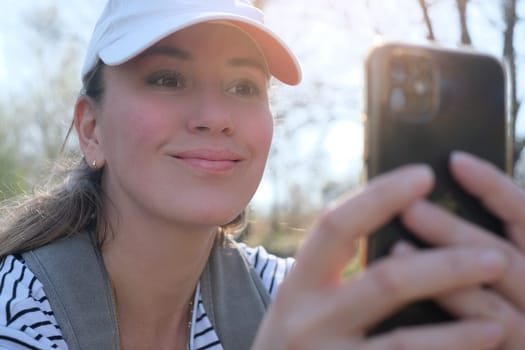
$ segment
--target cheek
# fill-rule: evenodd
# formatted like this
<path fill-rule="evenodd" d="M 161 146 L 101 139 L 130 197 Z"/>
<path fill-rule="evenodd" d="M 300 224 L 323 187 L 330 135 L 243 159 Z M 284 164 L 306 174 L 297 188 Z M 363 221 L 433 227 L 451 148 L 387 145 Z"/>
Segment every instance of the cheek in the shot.
<path fill-rule="evenodd" d="M 105 122 L 104 129 L 104 136 L 105 144 L 111 148 L 116 148 L 126 152 L 137 152 L 136 148 L 143 149 L 153 142 L 157 143 L 163 138 L 163 134 L 167 132 L 172 126 L 169 124 L 175 119 L 166 117 L 166 108 L 160 108 L 158 103 L 150 102 L 138 101 L 138 99 L 128 99 L 125 101 L 113 101 L 107 114 L 103 116 Z"/>
<path fill-rule="evenodd" d="M 267 109 L 259 112 L 257 116 L 249 121 L 247 128 L 249 130 L 245 133 L 249 139 L 254 150 L 258 154 L 258 158 L 266 160 L 271 145 L 273 134 L 273 125 L 274 123 L 273 118 L 269 110 Z"/>
<path fill-rule="evenodd" d="M 269 120 L 266 124 L 264 129 L 262 133 L 261 133 L 263 138 L 264 146 L 266 155 L 265 158 L 266 159 L 269 153 L 273 138 L 273 130 L 274 122 L 272 117 L 270 116 Z"/>

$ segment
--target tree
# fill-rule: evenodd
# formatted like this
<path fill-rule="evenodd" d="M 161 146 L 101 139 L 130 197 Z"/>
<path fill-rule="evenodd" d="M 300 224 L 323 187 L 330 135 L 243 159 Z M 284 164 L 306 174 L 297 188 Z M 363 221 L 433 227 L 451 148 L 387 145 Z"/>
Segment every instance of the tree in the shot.
<path fill-rule="evenodd" d="M 21 191 L 24 186 L 20 183 L 23 173 L 17 158 L 17 146 L 19 145 L 18 134 L 18 127 L 7 114 L 4 108 L 0 104 L 0 122 L 2 126 L 0 129 L 0 151 L 0 175 L 0 201 L 8 198 Z"/>
<path fill-rule="evenodd" d="M 418 0 L 423 13 L 423 17 L 425 24 L 427 28 L 427 39 L 434 42 L 435 38 L 434 31 L 432 22 L 430 18 L 428 10 L 428 6 L 426 0 Z"/>
<path fill-rule="evenodd" d="M 0 118 L 3 126 L 0 132 L 0 164 L 2 171 L 0 188 L 4 188 L 3 194 L 9 196 L 28 188 L 45 173 L 43 169 L 48 167 L 50 162 L 58 157 L 72 114 L 72 108 L 79 86 L 76 77 L 76 68 L 79 58 L 76 39 L 65 37 L 58 10 L 55 6 L 35 7 L 22 17 L 27 32 L 24 36 L 26 43 L 32 50 L 32 63 L 35 71 L 30 80 L 24 83 L 24 93 L 11 96 L 2 96 L 7 99 L 0 102 Z M 55 64 L 50 64 L 49 52 L 62 52 Z"/>
<path fill-rule="evenodd" d="M 465 45 L 471 45 L 472 41 L 470 36 L 468 27 L 467 22 L 467 6 L 468 0 L 456 0 L 459 18 L 461 33 L 461 37 L 460 42 Z"/>
<path fill-rule="evenodd" d="M 517 6 L 518 0 L 500 0 L 501 4 L 503 24 L 504 29 L 502 34 L 503 42 L 502 58 L 503 56 L 508 64 L 509 92 L 509 106 L 510 123 L 511 130 L 516 130 L 516 122 L 520 111 L 521 101 L 518 97 L 518 87 L 516 58 L 515 39 L 515 29 L 518 21 L 517 12 Z M 467 7 L 469 0 L 455 0 L 458 13 L 460 32 L 460 43 L 466 45 L 476 45 L 472 41 L 467 20 L 468 16 Z M 429 15 L 429 8 L 431 5 L 425 0 L 418 0 L 423 14 L 423 19 L 426 24 L 428 32 L 427 37 L 432 40 L 436 40 L 433 30 L 434 26 Z M 514 143 L 513 156 L 514 165 L 518 161 L 525 145 L 525 138 L 516 138 Z"/>
<path fill-rule="evenodd" d="M 502 0 L 502 7 L 504 16 L 505 28 L 503 35 L 504 37 L 503 57 L 507 60 L 508 64 L 510 84 L 510 89 L 509 93 L 510 97 L 510 102 L 509 111 L 512 123 L 512 130 L 515 130 L 517 118 L 521 104 L 521 100 L 518 99 L 517 93 L 518 87 L 517 79 L 516 52 L 514 42 L 515 35 L 514 35 L 517 18 L 517 0 Z M 515 163 L 519 158 L 525 145 L 525 139 L 519 139 L 515 141 L 513 157 Z"/>

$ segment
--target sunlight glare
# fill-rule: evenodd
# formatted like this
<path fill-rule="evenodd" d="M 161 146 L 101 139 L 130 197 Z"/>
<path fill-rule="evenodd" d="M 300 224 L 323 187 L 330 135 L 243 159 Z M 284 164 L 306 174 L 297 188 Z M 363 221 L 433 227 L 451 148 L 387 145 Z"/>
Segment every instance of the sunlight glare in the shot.
<path fill-rule="evenodd" d="M 384 43 L 385 41 L 384 36 L 379 34 L 375 34 L 372 40 L 372 45 L 374 46 L 378 46 Z"/>
<path fill-rule="evenodd" d="M 346 173 L 351 169 L 361 162 L 362 158 L 364 141 L 363 128 L 361 124 L 348 120 L 336 122 L 324 144 L 324 146 L 331 159 L 332 169 L 335 174 L 342 175 Z"/>

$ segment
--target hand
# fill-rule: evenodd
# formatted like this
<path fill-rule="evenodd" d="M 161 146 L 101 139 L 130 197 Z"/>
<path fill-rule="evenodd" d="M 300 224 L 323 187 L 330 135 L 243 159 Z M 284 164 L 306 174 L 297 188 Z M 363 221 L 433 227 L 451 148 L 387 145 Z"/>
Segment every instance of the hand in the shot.
<path fill-rule="evenodd" d="M 471 247 L 493 247 L 506 253 L 509 264 L 502 278 L 493 285 L 491 289 L 475 289 L 459 291 L 439 301 L 452 312 L 461 317 L 478 317 L 495 319 L 505 326 L 505 341 L 501 349 L 512 350 L 525 350 L 525 192 L 492 165 L 467 154 L 457 152 L 451 159 L 451 171 L 456 180 L 469 192 L 478 198 L 489 210 L 503 221 L 508 241 L 472 224 L 453 216 L 441 208 L 424 201 L 418 201 L 402 214 L 404 224 L 422 239 L 433 245 L 442 246 Z"/>
<path fill-rule="evenodd" d="M 433 182 L 432 174 L 427 167 L 409 166 L 377 178 L 358 193 L 343 201 L 323 214 L 298 254 L 296 265 L 282 285 L 263 322 L 252 350 L 309 349 L 360 349 L 364 350 L 387 349 L 464 349 L 488 349 L 497 346 L 502 339 L 503 331 L 501 325 L 482 317 L 474 316 L 446 324 L 404 329 L 369 338 L 365 337 L 366 330 L 403 305 L 418 299 L 441 296 L 460 289 L 469 289 L 498 280 L 506 269 L 506 257 L 496 249 L 466 246 L 451 246 L 416 253 L 406 257 L 391 257 L 383 259 L 358 275 L 346 281 L 341 279 L 341 273 L 353 255 L 356 240 L 372 232 L 398 214 L 423 198 L 431 189 Z"/>

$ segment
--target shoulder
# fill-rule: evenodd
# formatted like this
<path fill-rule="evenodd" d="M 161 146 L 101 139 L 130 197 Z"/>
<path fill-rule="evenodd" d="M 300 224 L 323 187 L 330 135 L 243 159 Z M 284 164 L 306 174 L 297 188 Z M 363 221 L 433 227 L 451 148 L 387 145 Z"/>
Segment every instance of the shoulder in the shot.
<path fill-rule="evenodd" d="M 293 258 L 282 258 L 267 252 L 265 248 L 261 246 L 254 247 L 250 247 L 243 243 L 237 243 L 240 251 L 246 258 L 248 262 L 256 271 L 259 275 L 264 285 L 267 289 L 271 297 L 274 297 L 278 287 L 292 267 L 295 261 Z"/>
<path fill-rule="evenodd" d="M 67 349 L 67 348 L 46 296 L 42 285 L 19 256 L 9 255 L 0 259 L 0 349 Z"/>

